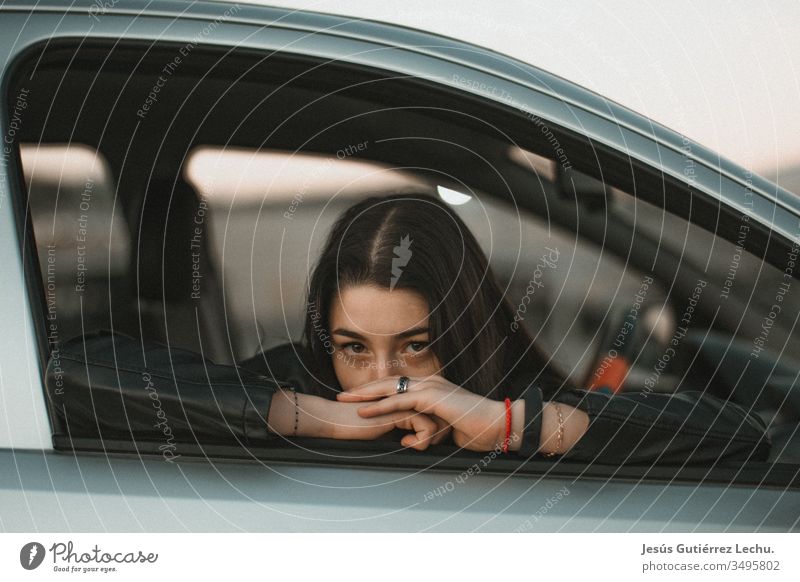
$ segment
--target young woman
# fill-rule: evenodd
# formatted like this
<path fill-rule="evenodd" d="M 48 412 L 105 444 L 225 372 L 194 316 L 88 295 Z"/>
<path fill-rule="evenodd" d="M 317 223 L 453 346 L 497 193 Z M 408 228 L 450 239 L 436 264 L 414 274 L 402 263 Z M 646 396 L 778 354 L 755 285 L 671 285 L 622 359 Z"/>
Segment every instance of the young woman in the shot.
<path fill-rule="evenodd" d="M 661 460 L 665 462 L 712 461 L 722 456 L 766 459 L 769 445 L 763 423 L 738 406 L 699 392 L 684 392 L 674 395 L 639 393 L 608 394 L 575 389 L 547 362 L 524 329 L 517 325 L 476 239 L 450 207 L 431 197 L 394 196 L 364 200 L 347 210 L 333 228 L 310 280 L 305 331 L 306 353 L 268 353 L 261 372 L 288 379 L 309 395 L 297 400 L 285 392 L 273 400 L 268 422 L 276 433 L 314 436 L 321 433 L 343 438 L 370 438 L 380 428 L 413 427 L 416 432 L 403 438 L 403 445 L 422 449 L 449 436 L 457 446 L 476 451 L 505 450 L 529 457 L 537 453 L 591 461 L 618 463 Z M 257 368 L 258 358 L 244 365 Z M 333 406 L 321 399 L 337 398 Z"/>
<path fill-rule="evenodd" d="M 297 435 L 333 434 L 346 439 L 373 435 L 375 422 L 390 430 L 399 418 L 422 425 L 428 415 L 436 428 L 405 437 L 403 443 L 422 449 L 445 438 L 452 428 L 455 445 L 480 451 L 501 447 L 507 437 L 509 451 L 521 448 L 525 426 L 525 402 L 520 398 L 532 379 L 539 379 L 556 388 L 564 382 L 549 366 L 523 329 L 512 330 L 513 316 L 473 235 L 448 207 L 432 198 L 396 197 L 368 199 L 350 208 L 333 227 L 310 280 L 305 335 L 308 354 L 268 351 L 259 371 L 283 379 L 289 378 L 305 393 L 340 400 L 336 406 L 300 397 Z M 539 427 L 554 438 L 542 440 L 542 452 L 563 452 L 576 443 L 588 425 L 588 414 L 567 404 L 547 405 L 540 416 L 529 415 L 529 433 Z M 342 405 L 393 394 L 401 377 L 410 377 L 408 397 L 422 397 L 440 410 L 386 410 Z M 275 432 L 286 434 L 295 402 L 285 393 L 273 400 L 269 421 Z M 249 369 L 259 369 L 259 358 L 241 364 Z M 379 406 L 396 406 L 407 400 L 391 399 Z M 506 417 L 512 421 L 506 436 Z M 506 411 L 505 397 L 513 398 Z M 297 370 L 298 359 L 305 370 Z"/>

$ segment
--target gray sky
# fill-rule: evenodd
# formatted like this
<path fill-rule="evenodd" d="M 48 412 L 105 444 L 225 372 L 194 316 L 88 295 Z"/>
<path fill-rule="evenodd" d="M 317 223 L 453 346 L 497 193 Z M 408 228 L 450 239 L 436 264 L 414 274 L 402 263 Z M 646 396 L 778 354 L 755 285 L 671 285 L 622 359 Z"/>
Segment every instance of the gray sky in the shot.
<path fill-rule="evenodd" d="M 800 163 L 800 3 L 796 0 L 712 1 L 708 2 L 632 0 L 606 2 L 579 0 L 564 4 L 539 0 L 492 2 L 474 0 L 440 1 L 405 0 L 401 2 L 321 0 L 268 1 L 238 0 L 391 22 L 444 34 L 497 50 L 564 77 L 642 113 L 686 135 L 749 168 L 772 178 L 778 168 L 785 170 Z"/>

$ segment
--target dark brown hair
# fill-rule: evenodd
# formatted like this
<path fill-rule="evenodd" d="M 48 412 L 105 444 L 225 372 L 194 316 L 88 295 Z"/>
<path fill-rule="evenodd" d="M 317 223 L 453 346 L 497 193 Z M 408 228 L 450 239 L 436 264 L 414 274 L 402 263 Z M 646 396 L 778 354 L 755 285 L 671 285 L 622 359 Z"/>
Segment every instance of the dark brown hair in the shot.
<path fill-rule="evenodd" d="M 320 381 L 330 386 L 328 392 L 340 390 L 333 369 L 328 328 L 331 300 L 345 287 L 366 284 L 384 288 L 414 290 L 425 299 L 429 307 L 430 347 L 443 367 L 442 375 L 450 381 L 475 393 L 497 399 L 506 397 L 504 386 L 514 369 L 541 371 L 551 379 L 560 377 L 537 349 L 524 327 L 512 332 L 513 312 L 500 290 L 481 248 L 462 220 L 443 202 L 425 195 L 397 195 L 364 199 L 345 211 L 333 227 L 310 279 L 306 309 L 305 339 Z"/>

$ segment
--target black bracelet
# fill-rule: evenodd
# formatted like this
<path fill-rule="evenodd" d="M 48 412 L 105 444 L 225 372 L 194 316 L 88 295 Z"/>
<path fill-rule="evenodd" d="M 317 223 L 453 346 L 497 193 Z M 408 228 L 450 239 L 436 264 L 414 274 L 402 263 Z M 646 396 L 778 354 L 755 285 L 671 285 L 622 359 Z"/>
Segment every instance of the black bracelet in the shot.
<path fill-rule="evenodd" d="M 518 454 L 525 457 L 533 457 L 538 451 L 540 447 L 540 440 L 542 424 L 543 402 L 542 392 L 538 385 L 531 383 L 528 386 L 522 396 L 525 402 L 524 425 L 522 439 Z"/>

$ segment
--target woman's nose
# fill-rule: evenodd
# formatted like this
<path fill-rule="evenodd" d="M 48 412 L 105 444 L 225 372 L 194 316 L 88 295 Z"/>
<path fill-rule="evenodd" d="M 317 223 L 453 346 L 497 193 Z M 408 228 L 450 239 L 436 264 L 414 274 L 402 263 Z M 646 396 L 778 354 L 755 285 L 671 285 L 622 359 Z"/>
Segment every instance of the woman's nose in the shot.
<path fill-rule="evenodd" d="M 374 375 L 374 380 L 379 380 L 388 377 L 398 375 L 397 366 L 398 359 L 390 357 L 386 357 L 378 360 L 376 365 L 376 369 Z"/>

